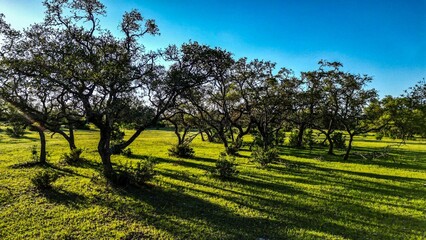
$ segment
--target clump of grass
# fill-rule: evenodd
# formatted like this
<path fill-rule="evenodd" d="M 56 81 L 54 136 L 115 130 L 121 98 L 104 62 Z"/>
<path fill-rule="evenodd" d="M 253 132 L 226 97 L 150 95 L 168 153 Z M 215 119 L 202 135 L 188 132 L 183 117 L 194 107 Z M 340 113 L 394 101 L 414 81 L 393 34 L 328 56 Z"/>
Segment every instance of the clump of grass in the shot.
<path fill-rule="evenodd" d="M 251 156 L 252 161 L 257 163 L 262 167 L 266 167 L 271 163 L 279 159 L 279 157 L 278 150 L 275 148 L 271 148 L 267 150 L 265 150 L 261 148 L 258 149 L 252 152 L 252 158 Z"/>
<path fill-rule="evenodd" d="M 194 152 L 193 148 L 188 145 L 190 144 L 178 144 L 169 149 L 168 149 L 170 157 L 171 156 L 185 158 L 190 158 L 194 157 L 195 152 Z"/>
<path fill-rule="evenodd" d="M 115 175 L 112 180 L 112 183 L 118 186 L 125 187 L 131 186 L 135 186 L 139 187 L 145 185 L 147 181 L 151 180 L 156 174 L 154 167 L 156 163 L 153 158 L 149 157 L 143 163 L 137 162 L 135 168 L 128 162 L 123 166 L 116 171 Z"/>
<path fill-rule="evenodd" d="M 13 138 L 21 138 L 25 133 L 25 126 L 24 126 L 17 124 L 12 124 L 11 128 L 7 128 L 6 130 L 6 134 Z"/>
<path fill-rule="evenodd" d="M 215 167 L 212 172 L 213 174 L 217 176 L 221 179 L 231 179 L 237 177 L 237 176 L 239 172 L 236 168 L 238 164 L 235 164 L 235 158 L 234 156 L 228 157 L 226 153 L 222 152 L 223 153 L 220 153 L 218 161 L 216 163 Z"/>
<path fill-rule="evenodd" d="M 33 145 L 31 149 L 31 161 L 35 162 L 39 162 L 39 158 L 40 159 L 38 154 L 37 147 L 36 145 Z"/>
<path fill-rule="evenodd" d="M 75 148 L 77 149 L 73 149 L 68 153 L 63 153 L 61 157 L 61 161 L 64 163 L 71 165 L 76 164 L 82 161 L 84 159 L 80 157 L 83 152 L 84 151 L 80 148 Z"/>
<path fill-rule="evenodd" d="M 346 137 L 341 132 L 337 132 L 332 135 L 332 140 L 336 148 L 341 149 L 345 149 L 346 147 Z"/>
<path fill-rule="evenodd" d="M 58 176 L 58 175 L 49 171 L 45 170 L 44 170 L 36 173 L 31 179 L 32 184 L 34 185 L 37 190 L 43 191 L 52 189 L 52 183 L 57 180 Z"/>

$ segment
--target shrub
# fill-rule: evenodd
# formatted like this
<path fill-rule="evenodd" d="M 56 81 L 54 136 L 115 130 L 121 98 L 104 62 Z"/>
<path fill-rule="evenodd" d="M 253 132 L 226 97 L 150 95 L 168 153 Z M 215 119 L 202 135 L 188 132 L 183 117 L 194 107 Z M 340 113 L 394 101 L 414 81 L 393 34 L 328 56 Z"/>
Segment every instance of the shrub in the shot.
<path fill-rule="evenodd" d="M 141 163 L 139 161 L 134 169 L 128 162 L 122 167 L 116 171 L 115 175 L 112 180 L 115 185 L 126 187 L 130 185 L 135 186 L 140 186 L 144 185 L 147 181 L 151 180 L 156 174 L 156 171 L 154 170 L 155 162 L 152 158 L 147 158 L 145 162 Z"/>
<path fill-rule="evenodd" d="M 72 165 L 73 164 L 75 164 L 81 161 L 84 158 L 81 158 L 81 155 L 83 151 L 81 148 L 72 149 L 70 153 L 66 153 L 62 154 L 61 158 L 62 162 Z"/>
<path fill-rule="evenodd" d="M 41 172 L 37 172 L 35 176 L 31 178 L 31 181 L 37 189 L 42 191 L 44 190 L 48 190 L 52 188 L 52 184 L 58 177 L 57 175 L 48 171 L 39 171 Z"/>
<path fill-rule="evenodd" d="M 39 160 L 39 156 L 37 150 L 37 146 L 35 145 L 33 145 L 31 149 L 31 160 L 35 162 L 38 162 Z"/>
<path fill-rule="evenodd" d="M 184 158 L 190 158 L 194 157 L 195 152 L 194 152 L 193 148 L 188 145 L 190 144 L 178 144 L 169 149 L 168 149 L 170 157 L 171 156 L 172 156 Z"/>
<path fill-rule="evenodd" d="M 7 128 L 6 130 L 6 134 L 14 138 L 18 138 L 22 137 L 25 133 L 25 127 L 19 124 L 13 124 L 12 122 L 11 128 Z"/>
<path fill-rule="evenodd" d="M 285 131 L 282 129 L 281 129 L 277 132 L 276 132 L 274 140 L 275 140 L 275 144 L 278 145 L 283 145 L 285 141 L 286 135 Z"/>
<path fill-rule="evenodd" d="M 237 165 L 235 163 L 235 157 L 233 157 L 229 159 L 228 158 L 226 153 L 222 152 L 219 157 L 218 161 L 216 163 L 215 167 L 212 172 L 214 174 L 218 176 L 219 178 L 224 179 L 231 179 L 237 177 L 237 176 L 239 172 L 236 168 Z"/>
<path fill-rule="evenodd" d="M 298 132 L 300 131 L 296 130 L 294 130 L 290 132 L 288 145 L 293 147 L 296 146 L 297 146 L 298 138 Z"/>
<path fill-rule="evenodd" d="M 312 149 L 313 147 L 316 143 L 315 136 L 314 138 L 313 130 L 311 129 L 309 129 L 305 131 L 303 135 L 303 145 L 309 147 L 309 149 Z"/>
<path fill-rule="evenodd" d="M 229 155 L 235 156 L 242 146 L 243 144 L 243 140 L 241 138 L 237 138 L 235 142 L 231 143 L 232 144 L 228 146 L 226 150 L 226 153 Z"/>
<path fill-rule="evenodd" d="M 125 135 L 125 132 L 120 129 L 119 125 L 115 124 L 114 125 L 112 129 L 111 136 L 111 140 L 114 141 L 121 142 L 123 139 Z"/>
<path fill-rule="evenodd" d="M 132 179 L 131 183 L 132 183 L 139 186 L 150 180 L 156 175 L 156 170 L 155 172 L 154 167 L 156 163 L 150 158 L 148 158 L 142 165 L 139 161 L 136 165 L 136 168 L 132 169 Z"/>
<path fill-rule="evenodd" d="M 376 140 L 380 140 L 378 141 L 382 140 L 382 139 L 384 136 L 385 135 L 381 132 L 377 132 L 375 135 Z"/>
<path fill-rule="evenodd" d="M 118 145 L 122 144 L 124 141 L 125 132 L 120 130 L 120 126 L 118 124 L 114 124 L 112 129 L 111 136 L 111 141 L 110 143 L 112 147 L 112 154 L 116 155 L 121 154 L 123 153 L 123 149 L 119 148 Z"/>
<path fill-rule="evenodd" d="M 233 156 L 237 155 L 238 151 L 239 151 L 239 147 L 236 146 L 232 144 L 233 145 L 228 146 L 226 149 L 226 153 L 229 155 Z"/>
<path fill-rule="evenodd" d="M 332 135 L 332 140 L 334 144 L 335 147 L 337 148 L 344 149 L 346 146 L 346 137 L 342 134 L 344 133 L 338 132 L 337 132 Z"/>
<path fill-rule="evenodd" d="M 279 157 L 277 149 L 273 148 L 266 150 L 260 148 L 252 152 L 252 161 L 258 163 L 261 167 L 265 167 L 269 164 L 279 159 Z"/>

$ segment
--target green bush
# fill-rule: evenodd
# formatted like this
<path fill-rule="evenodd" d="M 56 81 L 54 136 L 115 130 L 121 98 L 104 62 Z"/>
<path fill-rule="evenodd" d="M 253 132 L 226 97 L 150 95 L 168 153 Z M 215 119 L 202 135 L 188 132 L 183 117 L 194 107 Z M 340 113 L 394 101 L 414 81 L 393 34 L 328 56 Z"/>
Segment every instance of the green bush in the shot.
<path fill-rule="evenodd" d="M 18 138 L 22 137 L 25 133 L 25 127 L 19 124 L 13 124 L 12 122 L 11 127 L 6 129 L 6 134 L 14 138 Z"/>
<path fill-rule="evenodd" d="M 338 132 L 335 133 L 331 136 L 333 137 L 331 137 L 335 147 L 338 148 L 342 149 L 346 148 L 346 137 L 342 134 L 344 133 Z"/>
<path fill-rule="evenodd" d="M 289 140 L 288 145 L 292 147 L 298 146 L 297 145 L 298 139 L 298 135 L 299 131 L 297 130 L 292 130 L 290 133 L 289 137 L 288 138 Z"/>
<path fill-rule="evenodd" d="M 131 183 L 132 183 L 139 186 L 144 184 L 148 181 L 152 179 L 156 174 L 156 172 L 154 169 L 154 167 L 156 163 L 150 158 L 148 158 L 142 165 L 139 161 L 136 165 L 136 168 L 132 169 L 132 179 Z"/>
<path fill-rule="evenodd" d="M 378 141 L 382 140 L 382 139 L 384 136 L 385 135 L 381 132 L 377 132 L 375 135 L 376 140 L 380 140 Z"/>
<path fill-rule="evenodd" d="M 311 150 L 316 143 L 315 137 L 314 136 L 313 131 L 312 129 L 308 129 L 304 132 L 303 137 L 303 145 L 309 147 Z"/>
<path fill-rule="evenodd" d="M 215 167 L 212 172 L 214 174 L 218 176 L 219 178 L 224 179 L 231 179 L 237 177 L 237 176 L 239 172 L 236 168 L 237 165 L 235 163 L 235 157 L 231 157 L 229 160 L 226 153 L 222 152 L 219 157 L 218 161 L 216 163 Z"/>
<path fill-rule="evenodd" d="M 33 145 L 31 149 L 31 161 L 34 162 L 39 162 L 40 158 L 38 154 L 37 147 L 36 145 Z"/>
<path fill-rule="evenodd" d="M 258 163 L 261 167 L 265 167 L 271 163 L 279 159 L 279 157 L 277 149 L 273 148 L 266 150 L 260 148 L 252 152 L 252 156 L 251 157 L 253 162 L 254 162 Z"/>
<path fill-rule="evenodd" d="M 169 149 L 168 149 L 170 157 L 171 156 L 185 158 L 190 158 L 194 157 L 195 152 L 194 152 L 193 148 L 188 145 L 190 144 L 178 144 L 180 145 L 176 145 Z"/>
<path fill-rule="evenodd" d="M 243 144 L 243 143 L 242 139 L 237 139 L 236 141 L 232 143 L 227 147 L 226 152 L 228 155 L 232 155 L 233 156 L 237 155 L 238 151 L 239 151 Z"/>
<path fill-rule="evenodd" d="M 127 162 L 124 166 L 117 170 L 112 180 L 115 185 L 126 187 L 131 185 L 134 186 L 141 186 L 146 184 L 146 182 L 150 180 L 156 175 L 156 171 L 154 170 L 155 162 L 152 158 L 147 158 L 144 163 L 138 162 L 134 168 Z"/>
<path fill-rule="evenodd" d="M 42 190 L 40 191 L 47 190 L 48 190 L 52 188 L 52 183 L 57 180 L 58 176 L 55 174 L 48 171 L 39 171 L 41 172 L 37 172 L 35 176 L 31 178 L 31 181 L 36 188 L 38 190 Z"/>
<path fill-rule="evenodd" d="M 237 155 L 238 151 L 239 151 L 239 147 L 238 147 L 234 145 L 230 145 L 232 146 L 228 146 L 226 149 L 226 153 L 229 155 L 233 156 Z"/>
<path fill-rule="evenodd" d="M 66 153 L 62 154 L 61 159 L 61 161 L 67 164 L 71 164 L 69 165 L 75 164 L 84 159 L 80 157 L 83 151 L 81 148 L 77 148 L 72 150 L 71 149 L 70 153 Z"/>

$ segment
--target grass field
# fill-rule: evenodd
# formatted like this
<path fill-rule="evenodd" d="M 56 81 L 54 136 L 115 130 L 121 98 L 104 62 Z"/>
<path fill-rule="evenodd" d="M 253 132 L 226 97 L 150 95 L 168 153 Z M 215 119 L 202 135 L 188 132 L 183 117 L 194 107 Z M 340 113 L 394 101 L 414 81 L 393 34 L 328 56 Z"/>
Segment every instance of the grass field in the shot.
<path fill-rule="evenodd" d="M 0 239 L 217 239 L 426 239 L 426 142 L 417 140 L 393 149 L 389 158 L 370 161 L 355 157 L 344 163 L 339 156 L 327 156 L 325 149 L 302 150 L 285 147 L 280 147 L 281 161 L 263 170 L 249 160 L 249 150 L 243 150 L 237 159 L 239 175 L 235 181 L 221 181 L 209 174 L 222 150 L 222 145 L 203 142 L 198 137 L 193 144 L 196 155 L 195 159 L 181 159 L 169 157 L 167 150 L 176 140 L 172 131 L 150 130 L 143 133 L 131 147 L 134 154 L 130 159 L 120 155 L 112 157 L 115 164 L 133 163 L 144 160 L 146 156 L 153 156 L 158 162 L 156 169 L 158 174 L 146 187 L 121 189 L 108 186 L 100 175 L 101 165 L 96 150 L 98 131 L 76 131 L 77 146 L 85 149 L 83 156 L 86 160 L 77 166 L 64 165 L 59 162 L 60 154 L 68 151 L 66 143 L 58 134 L 48 138 L 49 164 L 45 166 L 31 166 L 22 164 L 29 161 L 32 147 L 38 144 L 37 134 L 31 132 L 20 139 L 13 139 L 0 132 Z M 61 175 L 50 192 L 42 193 L 35 190 L 29 179 L 44 167 Z M 357 138 L 354 144 L 356 152 L 377 150 L 395 142 L 385 138 L 381 141 L 376 141 L 373 136 Z"/>

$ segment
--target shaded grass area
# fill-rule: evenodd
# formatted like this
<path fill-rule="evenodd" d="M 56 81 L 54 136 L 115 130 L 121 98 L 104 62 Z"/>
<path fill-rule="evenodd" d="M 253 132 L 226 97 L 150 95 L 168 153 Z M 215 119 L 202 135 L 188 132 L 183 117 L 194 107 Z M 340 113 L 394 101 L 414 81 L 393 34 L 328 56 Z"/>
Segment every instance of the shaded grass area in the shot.
<path fill-rule="evenodd" d="M 120 188 L 110 187 L 100 175 L 101 165 L 95 149 L 98 136 L 96 131 L 78 131 L 76 144 L 84 149 L 83 156 L 86 160 L 75 166 L 62 165 L 59 161 L 60 155 L 68 150 L 64 141 L 58 136 L 48 139 L 49 165 L 33 165 L 28 162 L 32 146 L 36 144 L 37 135 L 32 133 L 21 139 L 12 139 L 0 132 L 0 239 L 46 238 L 93 239 L 113 238 L 118 239 L 276 239 L 426 239 L 426 143 L 421 141 L 409 142 L 392 150 L 387 158 L 367 161 L 354 155 L 349 161 L 342 161 L 340 156 L 327 156 L 324 148 L 302 149 L 279 147 L 281 160 L 267 168 L 259 168 L 249 160 L 250 151 L 241 151 L 237 160 L 240 176 L 233 181 L 221 181 L 209 174 L 223 148 L 220 144 L 210 144 L 195 138 L 193 145 L 196 155 L 194 159 L 181 159 L 168 156 L 167 150 L 176 140 L 170 131 L 151 130 L 145 132 L 131 147 L 134 155 L 130 157 L 113 156 L 114 165 L 143 161 L 150 155 L 159 163 L 156 167 L 158 174 L 145 188 Z M 36 191 L 30 182 L 30 178 L 43 169 L 57 172 L 61 177 L 55 182 L 53 190 L 42 192 Z M 397 143 L 391 140 L 375 141 L 372 137 L 360 138 L 355 139 L 354 152 L 378 151 L 389 144 Z"/>

